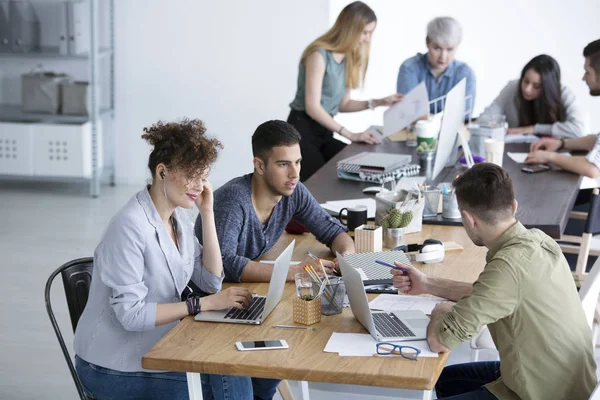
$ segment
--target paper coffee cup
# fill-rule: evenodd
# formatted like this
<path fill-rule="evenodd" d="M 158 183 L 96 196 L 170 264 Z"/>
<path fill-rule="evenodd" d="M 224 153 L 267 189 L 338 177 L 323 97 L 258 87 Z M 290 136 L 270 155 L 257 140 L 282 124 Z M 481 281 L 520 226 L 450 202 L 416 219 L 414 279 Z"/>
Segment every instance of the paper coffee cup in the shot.
<path fill-rule="evenodd" d="M 415 130 L 417 138 L 417 143 L 419 144 L 423 142 L 430 144 L 434 141 L 436 134 L 435 136 L 434 126 L 433 122 L 426 120 L 419 120 L 415 126 Z"/>
<path fill-rule="evenodd" d="M 497 165 L 502 167 L 503 158 L 504 152 L 504 141 L 497 140 L 493 139 L 485 139 L 484 144 L 486 157 L 486 161 Z"/>

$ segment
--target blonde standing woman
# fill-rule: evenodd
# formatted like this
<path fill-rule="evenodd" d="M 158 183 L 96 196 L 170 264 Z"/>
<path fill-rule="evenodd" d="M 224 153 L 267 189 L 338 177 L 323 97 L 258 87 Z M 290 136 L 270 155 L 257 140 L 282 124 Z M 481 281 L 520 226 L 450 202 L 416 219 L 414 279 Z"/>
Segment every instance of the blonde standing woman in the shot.
<path fill-rule="evenodd" d="M 376 15 L 370 7 L 360 1 L 356 1 L 346 6 L 341 12 L 332 28 L 312 42 L 304 51 L 300 60 L 296 96 L 290 105 L 291 111 L 287 121 L 299 131 L 302 137 L 300 145 L 303 159 L 300 180 L 305 181 L 346 145 L 332 136 L 334 131 L 354 142 L 378 143 L 377 137 L 370 132 L 353 133 L 332 118 L 339 112 L 355 112 L 382 106 L 388 106 L 401 100 L 402 96 L 395 94 L 384 98 L 365 101 L 352 100 L 349 92 L 363 84 L 369 61 L 370 42 L 377 23 Z"/>

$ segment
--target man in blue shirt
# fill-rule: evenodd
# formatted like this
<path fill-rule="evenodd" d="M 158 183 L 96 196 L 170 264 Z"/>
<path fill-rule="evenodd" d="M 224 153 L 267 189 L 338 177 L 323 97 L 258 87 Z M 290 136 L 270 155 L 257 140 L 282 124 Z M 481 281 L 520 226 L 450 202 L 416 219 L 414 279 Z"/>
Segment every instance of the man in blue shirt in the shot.
<path fill-rule="evenodd" d="M 462 30 L 459 22 L 450 17 L 438 17 L 429 22 L 427 29 L 426 45 L 429 51 L 425 54 L 417 53 L 417 55 L 404 61 L 399 70 L 397 82 L 397 93 L 406 94 L 424 80 L 430 101 L 446 95 L 457 83 L 466 77 L 466 96 L 472 96 L 466 100 L 466 109 L 473 110 L 476 91 L 476 79 L 473 70 L 465 63 L 454 60 L 456 50 L 462 40 Z M 430 113 L 434 114 L 443 110 L 444 106 L 442 100 L 430 104 Z"/>
<path fill-rule="evenodd" d="M 321 242 L 342 255 L 355 252 L 354 242 L 340 223 L 321 208 L 316 200 L 299 180 L 299 176 L 302 158 L 300 148 L 300 134 L 292 125 L 282 121 L 275 120 L 262 123 L 256 130 L 252 138 L 254 173 L 235 178 L 224 185 L 214 192 L 214 214 L 217 233 L 222 255 L 226 281 L 269 282 L 272 273 L 273 265 L 252 261 L 267 252 L 279 239 L 289 221 L 294 218 L 304 225 Z M 287 280 L 293 280 L 294 274 L 303 271 L 304 264 L 313 264 L 319 272 L 320 265 L 308 257 L 299 264 L 290 267 Z M 196 236 L 202 241 L 202 223 L 199 215 L 195 226 Z M 331 275 L 337 267 L 330 261 L 323 260 L 326 272 Z"/>

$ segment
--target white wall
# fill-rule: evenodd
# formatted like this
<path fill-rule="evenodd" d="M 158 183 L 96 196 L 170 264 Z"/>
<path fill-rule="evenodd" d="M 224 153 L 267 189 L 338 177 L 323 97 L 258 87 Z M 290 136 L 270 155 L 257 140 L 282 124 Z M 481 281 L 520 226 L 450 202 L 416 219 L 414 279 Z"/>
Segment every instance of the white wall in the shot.
<path fill-rule="evenodd" d="M 283 1 L 277 0 L 262 0 L 178 1 L 148 0 L 143 2 L 129 0 L 116 2 L 116 76 L 117 182 L 141 185 L 148 176 L 146 165 L 149 149 L 140 138 L 142 128 L 160 119 L 170 120 L 185 116 L 203 119 L 208 127 L 223 143 L 224 147 L 210 177 L 216 187 L 234 177 L 252 171 L 251 136 L 258 124 L 270 119 L 286 119 L 291 101 L 295 93 L 298 63 L 302 50 L 312 40 L 328 28 L 328 3 L 322 0 Z"/>
<path fill-rule="evenodd" d="M 584 60 L 582 53 L 584 46 L 591 41 L 600 38 L 600 26 L 597 19 L 600 14 L 600 1 L 576 0 L 566 2 L 559 0 L 503 0 L 484 0 L 480 1 L 464 0 L 395 1 L 387 0 L 366 0 L 378 16 L 378 24 L 372 40 L 370 63 L 364 91 L 356 91 L 352 97 L 359 98 L 382 97 L 395 91 L 398 70 L 401 62 L 419 52 L 426 52 L 425 42 L 426 26 L 429 20 L 437 16 L 449 15 L 459 20 L 463 28 L 463 41 L 458 50 L 457 59 L 467 62 L 474 70 L 477 76 L 477 96 L 474 115 L 478 115 L 490 103 L 509 80 L 519 78 L 522 67 L 536 55 L 545 53 L 555 57 L 561 66 L 562 82 L 576 93 L 577 99 L 590 116 L 592 133 L 600 131 L 600 97 L 592 98 L 582 78 Z M 350 115 L 339 115 L 338 120 L 350 129 L 361 130 L 372 124 L 381 124 L 383 109 L 373 112 L 368 111 Z M 344 0 L 330 0 L 330 24 L 334 21 L 341 10 L 350 1 Z"/>

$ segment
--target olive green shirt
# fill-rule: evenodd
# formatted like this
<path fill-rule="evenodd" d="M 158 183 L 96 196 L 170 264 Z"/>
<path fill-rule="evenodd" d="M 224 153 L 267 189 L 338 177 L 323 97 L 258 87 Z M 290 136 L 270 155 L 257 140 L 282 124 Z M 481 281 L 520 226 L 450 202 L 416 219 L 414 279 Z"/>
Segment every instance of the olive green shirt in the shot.
<path fill-rule="evenodd" d="M 587 323 L 571 272 L 558 244 L 538 229 L 527 229 L 518 221 L 510 228 L 490 247 L 486 257 L 486 266 L 473 286 L 471 294 L 461 299 L 441 321 L 438 327 L 439 339 L 446 348 L 452 349 L 476 335 L 484 325 L 488 325 L 493 340 L 500 354 L 501 378 L 485 386 L 488 390 L 501 400 L 526 399 L 587 400 L 596 385 L 596 366 L 593 354 L 591 330 Z"/>

